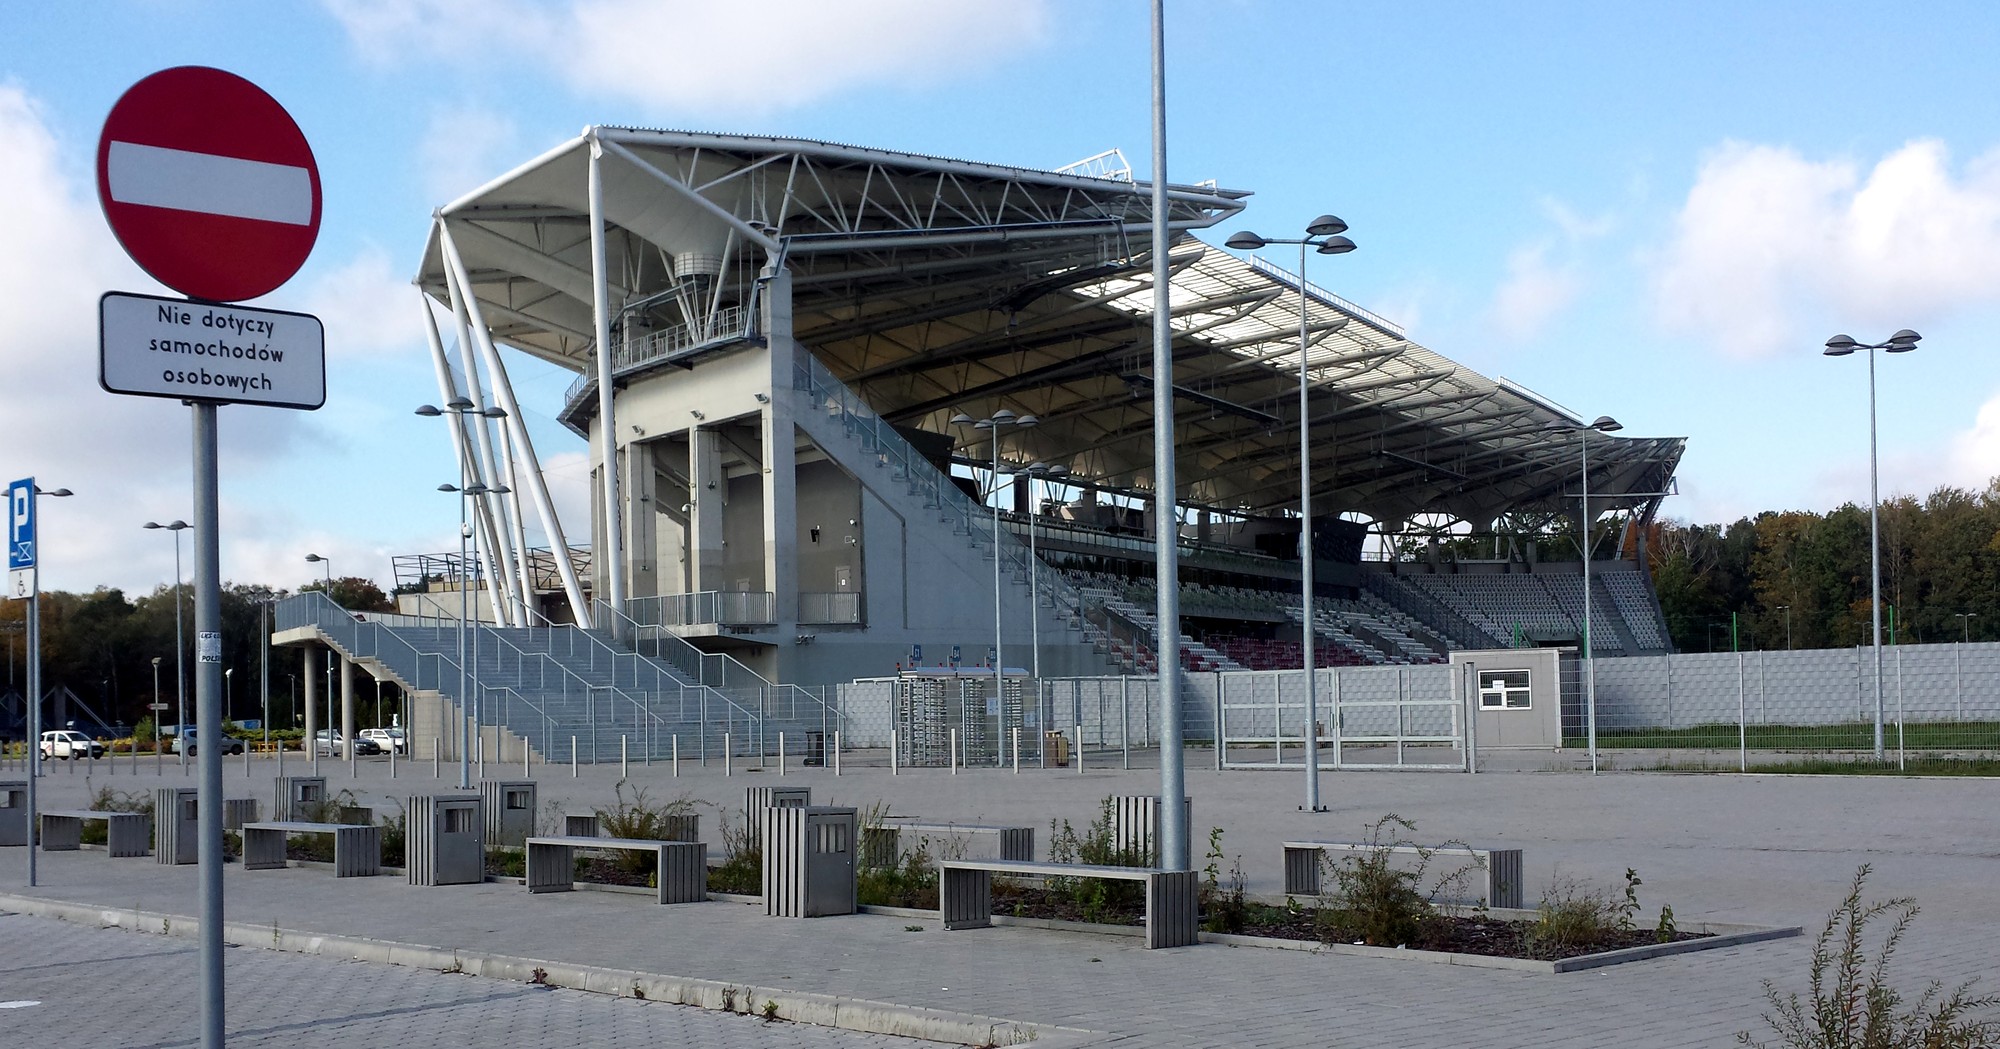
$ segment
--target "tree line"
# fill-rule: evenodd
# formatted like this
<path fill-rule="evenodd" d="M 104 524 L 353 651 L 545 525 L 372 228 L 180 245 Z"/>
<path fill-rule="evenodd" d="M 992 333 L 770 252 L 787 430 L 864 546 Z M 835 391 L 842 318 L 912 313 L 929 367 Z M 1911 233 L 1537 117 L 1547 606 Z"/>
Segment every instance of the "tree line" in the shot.
<path fill-rule="evenodd" d="M 1826 513 L 1769 510 L 1725 525 L 1663 520 L 1651 526 L 1646 536 L 1648 563 L 1676 649 L 1686 652 L 1854 646 L 1871 641 L 1870 521 L 1868 507 L 1848 503 Z M 1942 486 L 1925 497 L 1899 496 L 1879 503 L 1880 561 L 1884 643 L 1930 643 L 2000 639 L 2000 477 L 1980 493 Z"/>
<path fill-rule="evenodd" d="M 157 669 L 158 700 L 170 705 L 156 721 L 172 725 L 176 700 L 176 602 L 181 607 L 180 657 L 189 719 L 194 719 L 195 631 L 192 586 L 162 587 L 132 600 L 121 589 L 101 587 L 88 593 L 44 592 L 39 599 L 43 695 L 66 688 L 113 726 L 135 726 L 152 714 Z M 222 667 L 232 671 L 225 692 L 230 720 L 260 719 L 264 713 L 262 608 L 293 593 L 263 585 L 228 583 L 220 591 Z M 21 735 L 26 679 L 25 600 L 0 601 L 0 647 L 5 647 L 5 676 L 0 681 L 0 735 Z M 294 696 L 304 696 L 302 649 L 287 646 L 270 649 L 269 709 L 274 727 L 295 725 Z M 332 598 L 352 611 L 393 611 L 393 603 L 374 582 L 357 576 L 333 579 Z M 300 592 L 326 590 L 324 581 L 300 587 Z M 72 711 L 68 716 L 83 726 L 84 714 Z"/>

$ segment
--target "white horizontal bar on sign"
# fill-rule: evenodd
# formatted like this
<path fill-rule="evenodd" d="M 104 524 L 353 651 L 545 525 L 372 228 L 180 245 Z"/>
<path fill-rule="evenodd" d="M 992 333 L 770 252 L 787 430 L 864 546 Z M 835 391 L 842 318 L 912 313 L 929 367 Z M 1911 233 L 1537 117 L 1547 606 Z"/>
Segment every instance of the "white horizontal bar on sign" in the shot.
<path fill-rule="evenodd" d="M 114 202 L 296 225 L 311 224 L 313 197 L 310 172 L 306 168 L 113 140 L 108 150 L 107 171 L 110 194 Z"/>

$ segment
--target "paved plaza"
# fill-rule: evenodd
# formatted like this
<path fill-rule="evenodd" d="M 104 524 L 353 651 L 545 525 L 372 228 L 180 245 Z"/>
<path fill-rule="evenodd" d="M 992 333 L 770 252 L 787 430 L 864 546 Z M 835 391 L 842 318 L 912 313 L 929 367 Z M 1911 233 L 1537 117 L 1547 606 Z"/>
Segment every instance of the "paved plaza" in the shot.
<path fill-rule="evenodd" d="M 592 892 L 530 897 L 517 883 L 416 889 L 393 877 L 337 880 L 321 870 L 226 871 L 229 921 L 278 933 L 302 932 L 716 982 L 804 1000 L 827 998 L 1015 1023 L 1049 1045 L 1298 1046 L 1726 1046 L 1739 1030 L 1760 1030 L 1760 980 L 1803 989 L 1811 935 L 1861 862 L 1875 866 L 1871 895 L 1914 895 L 1924 909 L 1897 960 L 1903 985 L 1994 971 L 2000 895 L 2000 781 L 1522 772 L 1467 774 L 1356 772 L 1323 775 L 1327 814 L 1301 814 L 1302 773 L 1214 772 L 1201 751 L 1189 754 L 1197 867 L 1209 827 L 1223 827 L 1225 852 L 1241 856 L 1253 892 L 1280 891 L 1279 841 L 1299 837 L 1352 838 L 1390 811 L 1416 821 L 1423 837 L 1523 849 L 1530 899 L 1558 875 L 1618 889 L 1626 867 L 1638 870 L 1644 923 L 1669 903 L 1679 920 L 1806 926 L 1807 936 L 1570 974 L 1551 975 L 1216 945 L 1148 952 L 1126 938 L 1012 927 L 944 933 L 935 922 L 874 915 L 797 921 L 767 918 L 756 907 L 721 902 L 662 907 L 635 896 Z M 407 1020 L 459 1031 L 495 1023 L 512 1044 L 595 1045 L 576 1030 L 589 1009 L 604 1009 L 605 1024 L 667 1024 L 696 1011 L 400 967 L 247 949 L 229 952 L 233 1027 L 276 1029 L 260 1002 L 292 966 L 325 966 L 389 1003 L 412 1002 Z M 782 782 L 813 787 L 815 803 L 874 804 L 931 820 L 1033 824 L 1042 847 L 1051 818 L 1086 824 L 1105 795 L 1156 791 L 1157 772 L 1063 769 L 977 772 L 792 769 Z M 196 870 L 86 853 L 44 855 L 37 899 L 184 917 L 196 912 Z M 111 950 L 180 977 L 192 1000 L 192 940 L 85 931 L 39 919 L 8 917 L 5 938 L 47 937 L 54 962 L 74 951 Z M 776 774 L 685 763 L 677 780 L 664 765 L 629 770 L 657 801 L 685 795 L 702 803 L 704 837 L 715 843 L 720 808 L 735 818 L 745 787 L 780 782 Z M 535 770 L 545 816 L 610 804 L 617 765 Z M 378 760 L 350 781 L 343 766 L 326 765 L 331 787 L 382 807 L 394 796 L 450 789 L 455 777 L 403 766 L 396 781 Z M 149 775 L 75 775 L 57 765 L 45 781 L 45 805 L 81 805 L 98 786 L 133 791 L 157 782 Z M 352 1005 L 298 1015 L 307 1044 L 358 1044 L 352 1018 L 405 1007 Z M 273 767 L 231 765 L 225 793 L 270 801 Z M 750 1036 L 877 1038 L 800 1044 L 882 1044 L 879 1037 L 758 1021 Z M 0 851 L 0 886 L 24 896 L 22 852 Z M 495 1020 L 525 1008 L 559 1016 L 527 1026 Z M 9 987 L 0 998 L 47 997 Z M 726 1025 L 705 1036 L 733 1045 Z M 683 1037 L 658 1027 L 662 1045 Z"/>

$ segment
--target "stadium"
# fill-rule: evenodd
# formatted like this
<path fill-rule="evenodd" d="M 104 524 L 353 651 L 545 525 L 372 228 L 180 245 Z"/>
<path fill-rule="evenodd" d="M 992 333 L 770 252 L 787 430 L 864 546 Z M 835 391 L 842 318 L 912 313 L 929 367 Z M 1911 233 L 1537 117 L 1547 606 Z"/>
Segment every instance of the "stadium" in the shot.
<path fill-rule="evenodd" d="M 281 609 L 280 643 L 325 643 L 438 703 L 412 720 L 450 740 L 452 618 L 474 606 L 477 689 L 497 689 L 494 754 L 564 735 L 555 709 L 594 686 L 619 688 L 644 736 L 686 727 L 684 689 L 760 690 L 746 721 L 824 722 L 830 689 L 916 672 L 1047 690 L 1047 682 L 1155 677 L 1164 663 L 1195 675 L 1300 668 L 1308 629 L 1320 668 L 1437 665 L 1455 651 L 1579 645 L 1588 631 L 1600 653 L 1664 654 L 1669 643 L 1643 564 L 1645 526 L 1671 489 L 1682 439 L 1611 436 L 1517 382 L 1483 376 L 1414 341 L 1397 324 L 1262 259 L 1217 248 L 1251 195 L 1205 182 L 1170 186 L 1173 375 L 1152 371 L 1151 191 L 1113 151 L 1052 171 L 791 139 L 596 126 L 436 211 L 417 274 L 452 453 L 463 471 L 475 553 L 414 554 L 396 562 L 400 617 L 380 617 L 365 638 L 330 606 Z M 509 376 L 506 350 L 578 372 L 555 414 L 591 448 L 591 536 L 565 536 Z M 1154 387 L 1172 384 L 1182 623 L 1164 636 L 1155 617 Z M 613 681 L 571 666 L 558 693 L 522 680 L 520 650 L 550 659 L 563 647 L 632 669 Z M 1588 578 L 1574 538 L 1587 531 L 1601 556 Z M 1314 601 L 1302 602 L 1302 550 L 1312 558 Z M 1311 524 L 1299 517 L 1302 470 L 1311 477 Z M 528 546 L 529 514 L 551 542 Z M 1551 536 L 1572 553 L 1544 561 Z M 674 713 L 646 697 L 674 693 Z"/>

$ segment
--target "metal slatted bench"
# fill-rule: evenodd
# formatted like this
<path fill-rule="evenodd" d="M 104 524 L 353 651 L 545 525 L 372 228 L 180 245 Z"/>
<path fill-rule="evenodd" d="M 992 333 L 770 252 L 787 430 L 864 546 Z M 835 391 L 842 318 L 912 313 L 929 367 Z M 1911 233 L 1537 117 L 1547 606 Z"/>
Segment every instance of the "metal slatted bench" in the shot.
<path fill-rule="evenodd" d="M 242 829 L 244 870 L 282 869 L 287 866 L 285 850 L 288 836 L 292 834 L 328 834 L 334 838 L 334 865 L 336 878 L 380 875 L 381 830 L 380 826 L 294 821 L 247 822 Z"/>
<path fill-rule="evenodd" d="M 1287 841 L 1283 843 L 1285 894 L 1290 895 L 1318 895 L 1321 891 L 1321 861 L 1326 853 L 1364 854 L 1380 850 L 1402 855 L 1418 855 L 1420 850 L 1413 846 L 1394 846 L 1325 841 Z M 1486 905 L 1497 908 L 1522 908 L 1524 904 L 1521 849 L 1487 849 L 1450 846 L 1423 850 L 1433 855 L 1469 858 L 1483 865 Z"/>
<path fill-rule="evenodd" d="M 992 880 L 993 874 L 1075 878 L 1104 878 L 1144 882 L 1144 927 L 1147 948 L 1165 948 L 1195 944 L 1198 940 L 1198 872 L 1028 861 L 948 859 L 940 861 L 940 913 L 946 930 L 989 927 L 992 919 Z"/>
<path fill-rule="evenodd" d="M 998 859 L 1030 861 L 1033 857 L 1034 828 L 1030 826 L 922 822 L 913 817 L 885 817 L 882 826 L 863 828 L 862 854 L 866 865 L 877 867 L 894 865 L 900 852 L 900 837 L 902 832 L 941 836 L 972 835 L 991 835 L 997 838 Z"/>
<path fill-rule="evenodd" d="M 589 849 L 652 852 L 657 858 L 658 902 L 662 904 L 700 902 L 707 899 L 706 843 L 566 835 L 547 837 L 530 837 L 525 840 L 526 858 L 526 885 L 530 893 L 571 891 L 574 887 L 574 849 Z"/>
<path fill-rule="evenodd" d="M 84 821 L 101 820 L 107 824 L 107 853 L 114 858 L 139 857 L 149 855 L 150 817 L 142 813 L 93 810 L 51 810 L 40 813 L 42 847 L 44 851 L 78 851 L 81 845 L 81 826 Z"/>

